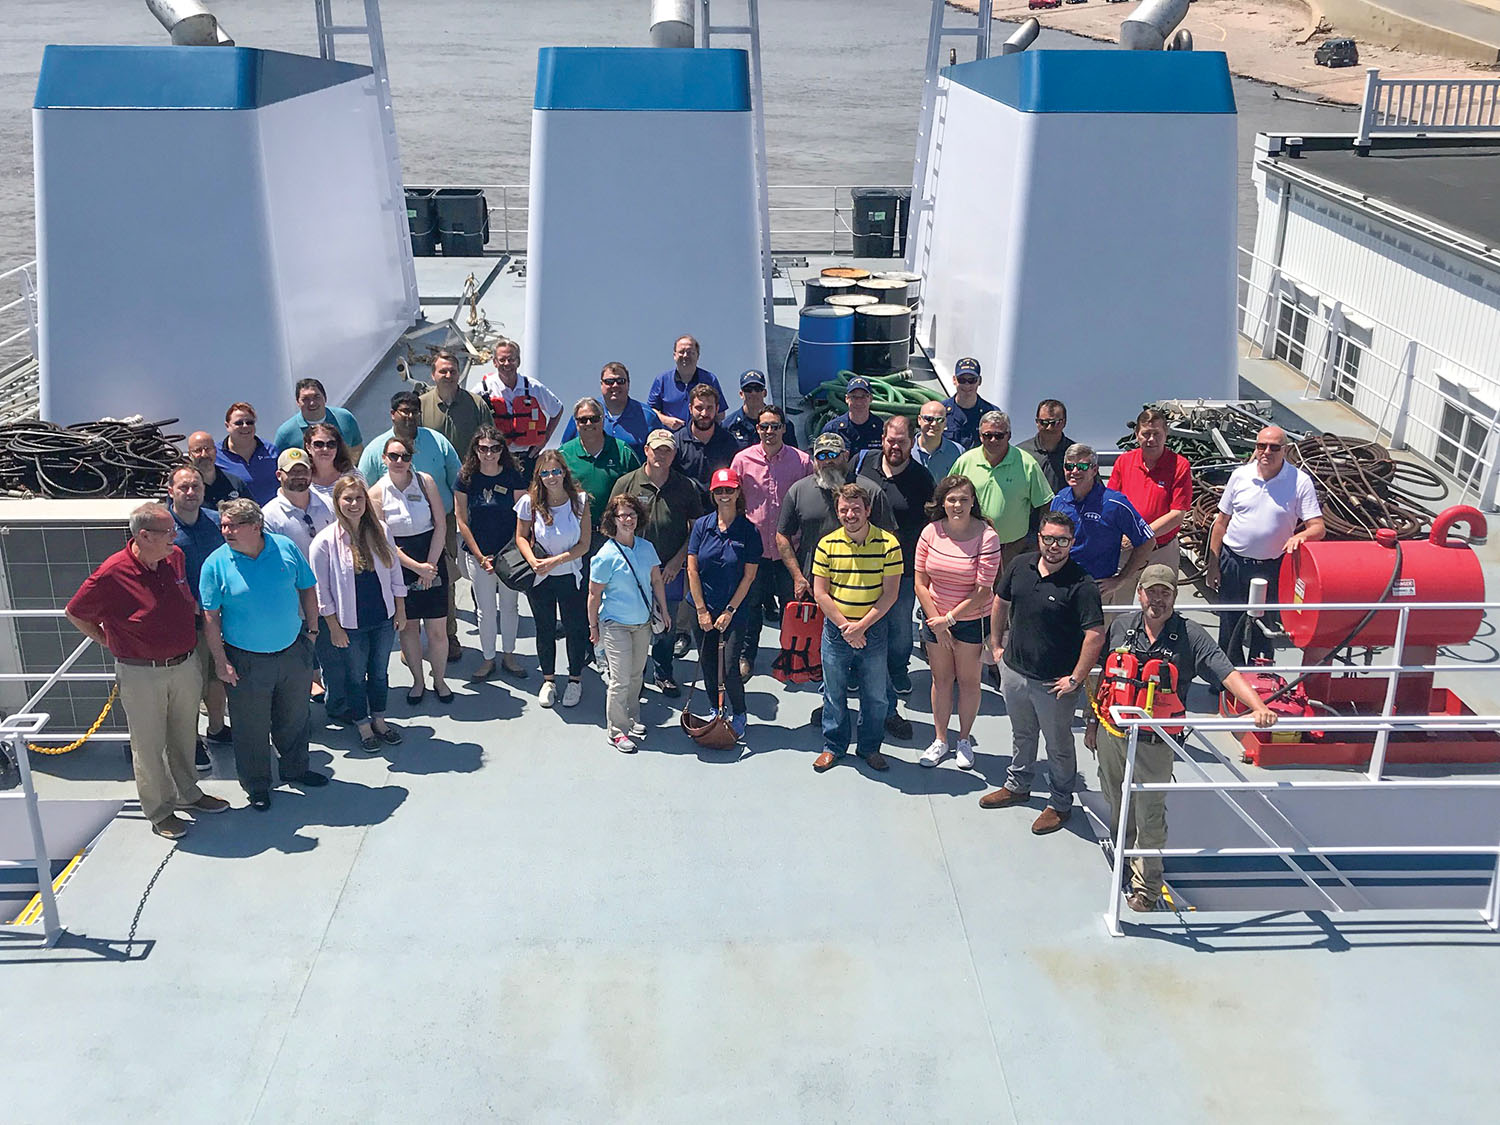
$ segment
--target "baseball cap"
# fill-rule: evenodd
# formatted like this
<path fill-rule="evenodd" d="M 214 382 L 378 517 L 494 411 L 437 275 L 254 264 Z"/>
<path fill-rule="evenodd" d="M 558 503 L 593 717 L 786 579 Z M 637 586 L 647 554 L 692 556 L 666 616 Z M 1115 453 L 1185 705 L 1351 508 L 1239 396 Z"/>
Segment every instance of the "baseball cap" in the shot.
<path fill-rule="evenodd" d="M 311 462 L 307 453 L 302 448 L 288 448 L 280 453 L 277 464 L 279 471 L 284 472 L 289 471 L 292 467 L 300 465 L 311 469 Z"/>
<path fill-rule="evenodd" d="M 1143 571 L 1139 583 L 1140 588 L 1144 589 L 1154 586 L 1167 586 L 1175 591 L 1178 587 L 1178 573 L 1174 568 L 1159 563 L 1147 566 Z"/>
<path fill-rule="evenodd" d="M 847 447 L 842 437 L 836 433 L 822 433 L 816 438 L 813 444 L 813 450 L 814 454 L 825 452 L 843 453 L 847 451 Z"/>
<path fill-rule="evenodd" d="M 722 468 L 715 471 L 712 475 L 710 483 L 710 491 L 722 488 L 734 488 L 740 486 L 740 478 L 737 472 L 730 468 Z"/>
<path fill-rule="evenodd" d="M 849 379 L 844 390 L 846 395 L 858 391 L 862 391 L 866 393 L 873 393 L 870 382 L 864 376 L 856 376 Z"/>
<path fill-rule="evenodd" d="M 665 446 L 675 446 L 675 440 L 672 432 L 664 428 L 659 428 L 651 431 L 646 440 L 645 444 L 646 448 Z"/>
<path fill-rule="evenodd" d="M 965 357 L 958 360 L 955 365 L 955 375 L 963 374 L 972 375 L 979 375 L 981 371 L 980 365 L 978 360 L 972 357 Z"/>
<path fill-rule="evenodd" d="M 764 389 L 767 385 L 766 375 L 761 371 L 752 369 L 744 372 L 740 378 L 739 385 L 741 389 L 753 386 L 758 386 Z"/>

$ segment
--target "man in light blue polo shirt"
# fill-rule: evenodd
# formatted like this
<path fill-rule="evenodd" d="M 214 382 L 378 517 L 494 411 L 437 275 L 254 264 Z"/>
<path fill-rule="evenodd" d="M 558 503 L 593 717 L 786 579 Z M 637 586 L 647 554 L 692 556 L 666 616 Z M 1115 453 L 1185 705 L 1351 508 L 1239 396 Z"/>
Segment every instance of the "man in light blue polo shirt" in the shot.
<path fill-rule="evenodd" d="M 1055 493 L 1050 510 L 1068 514 L 1077 528 L 1070 556 L 1096 580 L 1104 606 L 1133 604 L 1137 577 L 1151 552 L 1155 539 L 1150 527 L 1123 493 L 1105 487 L 1098 479 L 1097 453 L 1084 443 L 1072 443 L 1064 453 L 1063 467 L 1067 486 Z M 1121 565 L 1121 538 L 1132 543 L 1131 552 Z"/>
<path fill-rule="evenodd" d="M 269 747 L 275 745 L 283 782 L 308 787 L 325 786 L 330 778 L 308 768 L 308 700 L 314 661 L 314 648 L 320 624 L 313 571 L 294 543 L 284 537 L 264 531 L 261 508 L 251 499 L 236 499 L 222 505 L 218 516 L 225 543 L 203 563 L 199 593 L 205 614 L 205 639 L 214 658 L 216 673 L 227 688 L 237 775 L 253 809 L 269 809 L 272 777 Z"/>
<path fill-rule="evenodd" d="M 446 513 L 454 511 L 453 491 L 457 481 L 461 460 L 451 443 L 438 432 L 420 425 L 421 405 L 419 396 L 409 391 L 402 391 L 392 395 L 390 412 L 392 428 L 378 435 L 368 443 L 359 462 L 359 472 L 370 486 L 386 474 L 383 455 L 385 442 L 392 437 L 399 438 L 413 449 L 413 470 L 428 473 L 436 484 Z"/>
<path fill-rule="evenodd" d="M 360 458 L 363 441 L 361 431 L 353 414 L 344 408 L 327 406 L 326 390 L 318 379 L 304 377 L 295 384 L 295 397 L 299 410 L 277 428 L 274 441 L 278 450 L 302 449 L 304 432 L 312 425 L 325 422 L 336 427 L 349 448 L 351 457 Z"/>

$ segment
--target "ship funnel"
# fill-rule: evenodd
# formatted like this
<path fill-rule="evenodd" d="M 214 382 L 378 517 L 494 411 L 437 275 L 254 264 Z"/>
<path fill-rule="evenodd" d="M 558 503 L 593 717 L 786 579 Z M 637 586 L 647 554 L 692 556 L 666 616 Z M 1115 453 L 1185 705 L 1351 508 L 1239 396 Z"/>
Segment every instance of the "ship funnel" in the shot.
<path fill-rule="evenodd" d="M 1124 49 L 1159 51 L 1165 48 L 1168 38 L 1187 15 L 1190 0 L 1145 0 L 1131 17 L 1127 18 L 1121 25 L 1120 44 Z"/>
<path fill-rule="evenodd" d="M 695 0 L 652 0 L 651 11 L 650 38 L 652 47 L 681 48 L 691 48 L 695 46 Z"/>
<path fill-rule="evenodd" d="M 223 29 L 215 16 L 196 0 L 146 0 L 148 9 L 169 32 L 174 44 L 202 46 L 221 45 L 232 46 L 235 42 Z"/>
<path fill-rule="evenodd" d="M 1001 54 L 1006 55 L 1021 52 L 1028 48 L 1036 39 L 1040 31 L 1040 25 L 1039 20 L 1033 17 L 1024 21 L 1001 45 Z"/>

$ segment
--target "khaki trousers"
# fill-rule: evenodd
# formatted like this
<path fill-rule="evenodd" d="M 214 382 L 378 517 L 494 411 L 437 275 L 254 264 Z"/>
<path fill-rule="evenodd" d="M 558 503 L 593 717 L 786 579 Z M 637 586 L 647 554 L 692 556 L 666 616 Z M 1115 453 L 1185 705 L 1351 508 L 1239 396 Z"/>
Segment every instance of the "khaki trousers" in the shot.
<path fill-rule="evenodd" d="M 116 663 L 120 699 L 128 722 L 134 774 L 142 811 L 149 823 L 156 824 L 176 810 L 190 805 L 202 797 L 194 765 L 198 711 L 204 688 L 200 663 L 192 657 L 170 667 L 148 667 Z"/>
<path fill-rule="evenodd" d="M 604 652 L 607 690 L 606 705 L 607 723 L 609 734 L 630 734 L 631 728 L 639 722 L 640 700 L 645 668 L 653 637 L 651 624 L 628 625 L 606 620 L 600 624 L 600 646 Z"/>
<path fill-rule="evenodd" d="M 1156 791 L 1135 794 L 1126 827 L 1125 848 L 1164 848 L 1167 842 L 1166 793 Z M 1097 753 L 1101 791 L 1109 801 L 1111 834 L 1118 834 L 1121 793 L 1129 740 L 1112 734 L 1101 726 L 1097 734 Z M 1138 743 L 1133 782 L 1164 783 L 1172 779 L 1174 755 L 1171 746 L 1147 741 L 1143 736 Z M 1160 857 L 1132 857 L 1129 862 L 1131 874 L 1131 890 L 1142 892 L 1153 900 L 1160 897 L 1164 864 Z"/>

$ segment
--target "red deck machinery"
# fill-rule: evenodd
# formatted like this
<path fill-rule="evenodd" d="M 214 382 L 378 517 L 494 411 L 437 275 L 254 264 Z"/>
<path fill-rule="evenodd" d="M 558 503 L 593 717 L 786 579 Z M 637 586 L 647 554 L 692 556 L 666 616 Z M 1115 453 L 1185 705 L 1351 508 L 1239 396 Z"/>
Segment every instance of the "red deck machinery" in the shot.
<path fill-rule="evenodd" d="M 1482 513 L 1468 505 L 1448 508 L 1435 520 L 1427 540 L 1398 541 L 1394 532 L 1381 530 L 1375 542 L 1321 541 L 1306 544 L 1283 562 L 1280 577 L 1281 600 L 1304 607 L 1282 613 L 1286 632 L 1303 653 L 1303 665 L 1320 664 L 1342 647 L 1396 647 L 1400 614 L 1394 611 L 1329 610 L 1318 607 L 1332 603 L 1477 603 L 1468 608 L 1410 612 L 1398 659 L 1402 665 L 1433 665 L 1440 646 L 1465 644 L 1475 637 L 1484 616 L 1485 585 L 1481 565 L 1469 542 L 1482 543 L 1488 527 Z M 1249 677 L 1261 695 L 1283 714 L 1313 718 L 1319 715 L 1380 716 L 1389 683 L 1385 676 L 1341 674 L 1336 670 L 1309 674 L 1287 692 L 1284 678 L 1267 672 Z M 1248 731 L 1241 736 L 1246 760 L 1257 765 L 1368 765 L 1376 734 Z M 1391 763 L 1500 762 L 1500 733 L 1488 731 L 1419 732 L 1402 731 L 1389 734 L 1385 760 Z M 1474 713 L 1452 690 L 1434 686 L 1433 672 L 1402 674 L 1397 683 L 1393 714 L 1469 715 Z M 1457 524 L 1467 525 L 1469 541 L 1449 537 Z"/>

